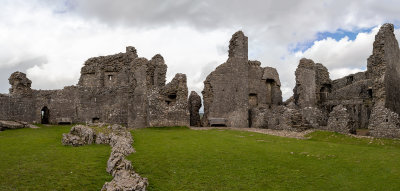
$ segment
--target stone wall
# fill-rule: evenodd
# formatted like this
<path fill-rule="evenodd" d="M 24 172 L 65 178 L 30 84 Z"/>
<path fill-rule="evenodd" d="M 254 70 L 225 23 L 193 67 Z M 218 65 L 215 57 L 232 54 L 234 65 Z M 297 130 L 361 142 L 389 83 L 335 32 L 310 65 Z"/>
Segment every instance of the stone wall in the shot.
<path fill-rule="evenodd" d="M 329 115 L 328 123 L 327 128 L 329 130 L 342 133 L 355 133 L 356 129 L 354 127 L 354 123 L 351 118 L 349 114 L 347 109 L 342 105 L 338 105 L 334 107 L 332 112 Z"/>
<path fill-rule="evenodd" d="M 282 103 L 282 94 L 280 88 L 279 76 L 274 68 L 266 67 L 264 69 L 259 61 L 248 61 L 248 39 L 241 30 L 232 35 L 229 47 L 229 57 L 227 61 L 216 68 L 213 72 L 209 74 L 204 82 L 204 88 L 202 92 L 204 101 L 204 114 L 202 121 L 202 126 L 210 126 L 209 119 L 214 118 L 222 119 L 226 120 L 226 125 L 234 127 L 248 127 L 252 126 L 253 113 L 251 113 L 253 108 L 262 107 L 270 107 L 273 105 L 278 105 Z"/>
<path fill-rule="evenodd" d="M 155 55 L 150 61 L 144 58 L 138 58 L 135 47 L 126 47 L 126 53 L 91 58 L 87 60 L 81 70 L 81 76 L 77 86 L 69 86 L 59 90 L 31 90 L 31 82 L 24 73 L 18 72 L 13 73 L 9 79 L 11 86 L 9 95 L 0 95 L 0 120 L 12 120 L 25 121 L 31 123 L 50 123 L 54 124 L 62 122 L 81 123 L 103 122 L 121 124 L 134 128 L 144 127 L 153 125 L 166 126 L 189 126 L 189 121 L 187 103 L 187 91 L 186 76 L 179 74 L 178 79 L 174 79 L 169 85 L 165 85 L 167 67 L 161 55 Z M 165 103 L 165 95 L 160 95 L 167 89 L 173 91 L 178 95 L 176 104 L 172 107 L 167 107 L 160 103 Z M 164 111 L 163 115 L 151 115 L 158 110 Z M 150 96 L 161 98 L 149 101 Z"/>
<path fill-rule="evenodd" d="M 312 107 L 316 106 L 317 99 L 316 96 L 317 87 L 316 84 L 316 77 L 315 64 L 312 60 L 303 58 L 304 59 L 301 59 L 297 68 L 295 72 L 296 80 L 296 85 L 294 89 L 294 98 L 295 104 L 299 106 L 301 108 L 308 107 Z"/>
<path fill-rule="evenodd" d="M 153 92 L 149 94 L 149 111 L 148 116 L 149 126 L 190 126 L 190 116 L 189 112 L 187 99 L 188 97 L 188 93 L 186 75 L 178 73 L 175 76 L 172 81 L 165 86 L 159 89 L 160 88 L 153 89 Z"/>
<path fill-rule="evenodd" d="M 387 108 L 381 103 L 376 105 L 375 105 L 372 111 L 369 126 L 368 125 L 370 135 L 376 137 L 396 138 L 400 138 L 400 123 L 399 114 L 398 114 Z"/>
<path fill-rule="evenodd" d="M 204 82 L 204 89 L 202 93 L 204 101 L 204 107 L 203 126 L 209 126 L 208 118 L 223 118 L 227 119 L 227 126 L 238 127 L 248 127 L 248 110 L 249 106 L 248 102 L 249 90 L 248 86 L 249 82 L 248 71 L 247 48 L 247 37 L 240 31 L 232 36 L 229 47 L 229 57 L 227 61 L 216 68 L 216 70 L 209 74 Z"/>
<path fill-rule="evenodd" d="M 200 127 L 201 125 L 199 111 L 202 105 L 201 98 L 195 91 L 191 91 L 188 102 L 188 106 L 190 114 L 190 126 Z"/>

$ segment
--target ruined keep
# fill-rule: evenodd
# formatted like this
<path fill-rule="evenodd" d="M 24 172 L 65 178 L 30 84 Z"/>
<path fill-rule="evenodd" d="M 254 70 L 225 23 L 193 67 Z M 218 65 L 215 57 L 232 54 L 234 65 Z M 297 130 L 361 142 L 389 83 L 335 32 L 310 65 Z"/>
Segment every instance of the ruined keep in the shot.
<path fill-rule="evenodd" d="M 253 109 L 270 108 L 282 104 L 282 94 L 280 88 L 280 83 L 278 74 L 275 68 L 267 67 L 261 67 L 260 61 L 252 61 L 248 60 L 248 39 L 241 30 L 232 35 L 229 46 L 229 57 L 227 61 L 216 68 L 213 72 L 209 74 L 204 82 L 204 90 L 202 91 L 204 102 L 204 115 L 202 121 L 203 126 L 217 125 L 237 127 L 252 127 L 252 119 L 254 115 Z"/>
<path fill-rule="evenodd" d="M 79 81 L 76 86 L 69 86 L 59 90 L 31 90 L 31 81 L 21 72 L 14 72 L 9 79 L 11 86 L 9 94 L 0 94 L 0 120 L 14 120 L 32 123 L 50 123 L 54 124 L 63 123 L 91 123 L 101 122 L 121 124 L 134 128 L 150 126 L 189 126 L 189 113 L 187 100 L 188 92 L 185 74 L 177 74 L 170 83 L 166 84 L 166 75 L 167 67 L 161 55 L 156 55 L 150 60 L 139 58 L 134 47 L 127 47 L 126 52 L 108 56 L 102 56 L 88 59 L 82 67 Z"/>

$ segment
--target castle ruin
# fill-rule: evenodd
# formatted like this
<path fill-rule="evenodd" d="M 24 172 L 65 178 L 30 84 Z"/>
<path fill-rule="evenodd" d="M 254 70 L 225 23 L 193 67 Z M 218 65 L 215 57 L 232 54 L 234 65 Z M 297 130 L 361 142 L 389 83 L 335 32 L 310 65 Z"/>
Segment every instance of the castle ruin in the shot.
<path fill-rule="evenodd" d="M 187 105 L 188 92 L 185 74 L 177 74 L 171 82 L 166 85 L 166 75 L 167 67 L 162 56 L 157 54 L 150 60 L 139 58 L 134 47 L 127 47 L 126 52 L 108 56 L 102 56 L 88 59 L 82 68 L 78 85 L 66 87 L 60 90 L 31 90 L 31 81 L 21 72 L 14 72 L 9 79 L 11 87 L 8 95 L 0 94 L 0 120 L 14 120 L 32 123 L 56 124 L 65 123 L 90 123 L 103 122 L 127 125 L 128 127 L 137 128 L 151 126 L 169 126 L 173 125 L 184 126 L 189 126 L 189 111 Z"/>
<path fill-rule="evenodd" d="M 199 110 L 202 105 L 200 96 L 193 91 L 188 100 L 188 91 L 185 74 L 177 74 L 171 82 L 166 84 L 166 73 L 167 67 L 161 55 L 156 55 L 150 60 L 138 57 L 135 48 L 127 47 L 126 52 L 108 56 L 102 56 L 88 59 L 81 70 L 81 76 L 77 85 L 66 87 L 61 90 L 31 90 L 31 82 L 24 73 L 14 72 L 9 79 L 11 86 L 9 94 L 0 94 L 0 120 L 11 121 L 22 121 L 30 123 L 80 123 L 101 122 L 121 124 L 134 128 L 153 126 L 218 126 L 264 128 L 282 130 L 301 131 L 312 128 L 347 133 L 356 133 L 358 129 L 368 129 L 371 136 L 379 137 L 400 138 L 400 132 L 400 53 L 399 46 L 394 34 L 393 24 L 384 24 L 376 35 L 372 54 L 367 61 L 367 70 L 335 80 L 330 79 L 328 70 L 324 65 L 305 58 L 301 59 L 295 72 L 296 82 L 292 97 L 284 102 L 282 100 L 281 84 L 277 70 L 271 67 L 261 67 L 261 62 L 248 60 L 248 39 L 241 30 L 233 34 L 229 44 L 229 56 L 226 62 L 217 67 L 205 80 L 203 92 L 204 116 L 200 119 Z"/>

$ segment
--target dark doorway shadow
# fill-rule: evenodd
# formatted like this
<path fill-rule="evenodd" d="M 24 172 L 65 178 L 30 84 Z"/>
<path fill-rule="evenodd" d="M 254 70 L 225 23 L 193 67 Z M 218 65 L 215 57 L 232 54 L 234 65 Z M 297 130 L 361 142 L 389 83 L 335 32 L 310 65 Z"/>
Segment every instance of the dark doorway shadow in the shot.
<path fill-rule="evenodd" d="M 49 124 L 49 116 L 50 112 L 48 108 L 45 106 L 44 106 L 41 111 L 41 124 Z"/>

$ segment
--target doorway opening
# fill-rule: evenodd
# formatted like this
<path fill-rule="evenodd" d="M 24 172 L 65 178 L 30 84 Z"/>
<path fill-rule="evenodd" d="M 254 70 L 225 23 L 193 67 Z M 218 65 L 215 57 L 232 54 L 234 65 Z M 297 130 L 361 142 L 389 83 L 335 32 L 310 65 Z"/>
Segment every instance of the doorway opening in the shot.
<path fill-rule="evenodd" d="M 41 111 L 41 124 L 49 124 L 49 109 L 45 106 L 44 106 Z"/>

